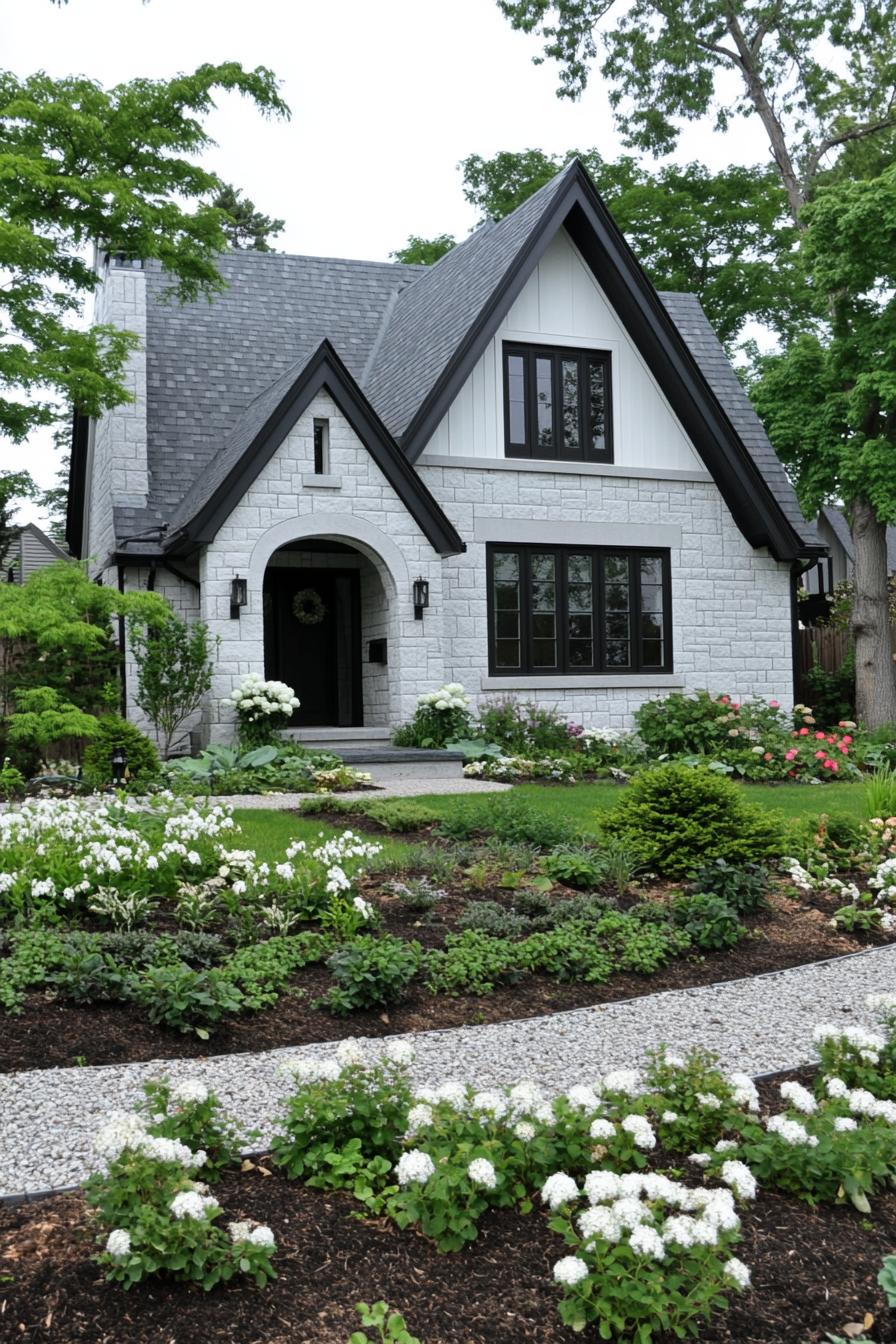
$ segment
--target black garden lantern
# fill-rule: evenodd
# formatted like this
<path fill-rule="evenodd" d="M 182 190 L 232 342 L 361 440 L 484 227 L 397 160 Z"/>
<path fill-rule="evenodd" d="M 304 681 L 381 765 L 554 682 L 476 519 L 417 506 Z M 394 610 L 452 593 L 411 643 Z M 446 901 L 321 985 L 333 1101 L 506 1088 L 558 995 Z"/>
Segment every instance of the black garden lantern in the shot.
<path fill-rule="evenodd" d="M 413 583 L 412 594 L 415 619 L 422 620 L 424 611 L 429 605 L 429 583 L 420 576 Z"/>
<path fill-rule="evenodd" d="M 118 746 L 111 752 L 111 773 L 113 785 L 117 787 L 123 786 L 126 780 L 127 760 L 126 754 L 122 747 Z"/>

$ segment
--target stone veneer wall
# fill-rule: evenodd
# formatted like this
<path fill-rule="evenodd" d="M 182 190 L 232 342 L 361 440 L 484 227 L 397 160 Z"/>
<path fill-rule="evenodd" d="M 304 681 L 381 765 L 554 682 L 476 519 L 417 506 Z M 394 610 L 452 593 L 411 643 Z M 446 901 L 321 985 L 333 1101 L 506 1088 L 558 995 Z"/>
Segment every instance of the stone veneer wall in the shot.
<path fill-rule="evenodd" d="M 444 594 L 445 673 L 448 679 L 462 682 L 478 701 L 509 691 L 545 706 L 555 706 L 587 726 L 630 727 L 633 712 L 644 699 L 668 694 L 672 689 L 726 691 L 740 698 L 753 693 L 791 703 L 793 694 L 789 567 L 752 548 L 736 526 L 715 485 L 706 479 L 647 479 L 608 475 L 498 469 L 425 465 L 425 456 L 417 467 L 468 545 L 466 553 L 445 561 Z M 536 687 L 529 678 L 488 677 L 485 539 L 509 540 L 518 521 L 520 534 L 512 539 L 603 545 L 665 545 L 678 533 L 677 544 L 671 546 L 673 674 L 590 680 L 591 685 L 577 686 L 576 679 L 553 678 Z"/>

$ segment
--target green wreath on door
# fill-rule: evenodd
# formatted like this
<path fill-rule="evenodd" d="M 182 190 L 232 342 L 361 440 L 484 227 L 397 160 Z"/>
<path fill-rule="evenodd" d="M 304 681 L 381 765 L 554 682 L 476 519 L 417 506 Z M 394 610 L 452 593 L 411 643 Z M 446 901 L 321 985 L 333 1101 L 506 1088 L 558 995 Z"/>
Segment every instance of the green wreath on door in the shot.
<path fill-rule="evenodd" d="M 318 592 L 310 587 L 297 591 L 293 599 L 292 611 L 295 618 L 300 624 L 312 626 L 323 622 L 327 614 L 327 608 Z"/>

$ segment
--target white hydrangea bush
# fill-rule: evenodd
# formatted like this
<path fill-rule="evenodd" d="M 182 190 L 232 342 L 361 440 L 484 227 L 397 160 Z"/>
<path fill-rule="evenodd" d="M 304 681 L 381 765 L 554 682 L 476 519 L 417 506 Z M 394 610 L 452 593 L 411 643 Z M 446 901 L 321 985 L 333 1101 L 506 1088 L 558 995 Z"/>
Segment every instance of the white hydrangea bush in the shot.
<path fill-rule="evenodd" d="M 260 1288 L 275 1274 L 272 1258 L 277 1248 L 273 1231 L 265 1225 L 247 1221 L 231 1223 L 226 1231 L 219 1223 L 224 1210 L 207 1183 L 219 1170 L 204 1148 L 194 1148 L 162 1131 L 172 1118 L 166 1114 L 150 1115 L 147 1108 L 140 1112 L 112 1112 L 94 1138 L 94 1150 L 102 1166 L 85 1184 L 85 1198 L 93 1211 L 100 1250 L 96 1258 L 110 1280 L 126 1288 L 157 1274 L 210 1289 L 237 1276 L 249 1278 Z M 174 1111 L 207 1106 L 213 1118 L 219 1110 L 217 1099 L 199 1080 L 184 1080 L 173 1088 L 165 1087 L 165 1098 L 173 1103 Z M 212 1148 L 220 1134 L 212 1122 L 196 1130 Z M 158 1105 L 158 1093 L 147 1098 Z"/>
<path fill-rule="evenodd" d="M 447 683 L 436 690 L 420 694 L 417 698 L 417 706 L 413 719 L 395 733 L 393 739 L 396 744 L 421 748 L 444 748 L 448 742 L 469 737 L 471 729 L 470 697 L 461 683 Z"/>
<path fill-rule="evenodd" d="M 251 673 L 245 675 L 239 683 L 223 701 L 224 706 L 234 711 L 237 719 L 240 742 L 245 747 L 261 746 L 275 741 L 277 732 L 288 725 L 294 712 L 300 707 L 300 700 L 293 688 L 280 681 L 264 679 L 257 674 Z"/>

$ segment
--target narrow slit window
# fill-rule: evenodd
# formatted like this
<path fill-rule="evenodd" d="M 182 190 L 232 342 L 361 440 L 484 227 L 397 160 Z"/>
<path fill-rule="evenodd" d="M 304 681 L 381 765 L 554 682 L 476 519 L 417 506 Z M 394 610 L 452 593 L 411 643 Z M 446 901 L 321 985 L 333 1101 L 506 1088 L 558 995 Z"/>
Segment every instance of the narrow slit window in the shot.
<path fill-rule="evenodd" d="M 314 473 L 318 475 L 325 475 L 329 473 L 329 419 L 315 418 L 313 424 L 314 460 Z"/>

